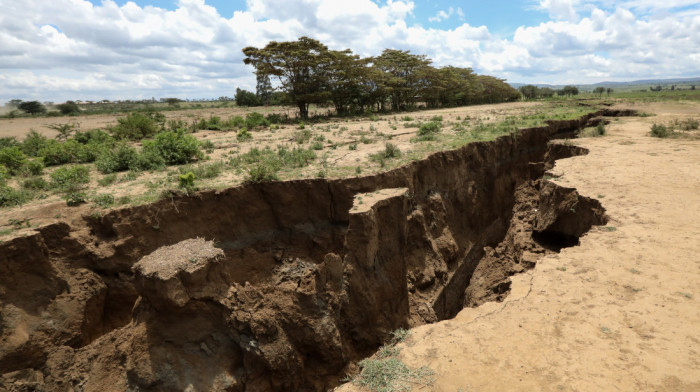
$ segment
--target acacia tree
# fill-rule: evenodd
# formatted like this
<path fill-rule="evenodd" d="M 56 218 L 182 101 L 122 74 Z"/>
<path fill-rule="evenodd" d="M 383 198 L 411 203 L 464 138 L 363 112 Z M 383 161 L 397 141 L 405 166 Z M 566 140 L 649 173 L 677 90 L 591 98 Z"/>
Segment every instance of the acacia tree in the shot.
<path fill-rule="evenodd" d="M 278 77 L 282 89 L 299 110 L 300 117 L 307 118 L 310 104 L 315 103 L 324 103 L 328 97 L 328 93 L 325 88 L 326 77 L 331 58 L 331 55 L 327 47 L 318 41 L 307 37 L 302 37 L 295 41 L 280 42 L 272 41 L 263 48 L 247 47 L 242 50 L 245 56 L 244 63 L 255 66 L 257 75 L 266 75 Z"/>
<path fill-rule="evenodd" d="M 374 66 L 382 72 L 381 82 L 385 88 L 390 101 L 392 110 L 403 110 L 414 104 L 419 95 L 422 81 L 421 75 L 432 62 L 424 55 L 414 55 L 407 51 L 389 49 L 385 49 L 382 54 L 373 60 Z"/>
<path fill-rule="evenodd" d="M 606 88 L 602 87 L 596 87 L 593 92 L 599 96 L 602 96 L 603 92 L 604 94 L 606 90 Z"/>

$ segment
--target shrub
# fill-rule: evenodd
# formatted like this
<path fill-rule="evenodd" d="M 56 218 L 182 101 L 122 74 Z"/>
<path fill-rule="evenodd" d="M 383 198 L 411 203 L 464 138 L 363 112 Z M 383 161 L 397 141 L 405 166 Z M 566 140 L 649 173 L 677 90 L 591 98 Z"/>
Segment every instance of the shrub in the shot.
<path fill-rule="evenodd" d="M 97 181 L 100 186 L 107 186 L 111 185 L 116 182 L 117 178 L 117 174 L 116 173 L 112 173 L 112 174 L 105 175 L 105 176 Z"/>
<path fill-rule="evenodd" d="M 67 115 L 77 114 L 81 111 L 79 107 L 75 102 L 71 101 L 70 101 L 65 102 L 65 103 L 57 105 L 56 107 L 62 115 Z"/>
<path fill-rule="evenodd" d="M 269 126 L 269 123 L 262 114 L 255 112 L 246 114 L 245 124 L 247 128 L 252 129 L 258 127 L 265 127 Z"/>
<path fill-rule="evenodd" d="M 99 144 L 103 145 L 107 144 L 110 145 L 114 143 L 114 138 L 107 133 L 101 130 L 97 129 L 94 129 L 86 131 L 77 131 L 74 135 L 72 139 L 82 144 Z"/>
<path fill-rule="evenodd" d="M 605 135 L 606 131 L 606 128 L 604 122 L 603 123 L 602 121 L 598 123 L 596 127 L 597 134 L 601 136 Z"/>
<path fill-rule="evenodd" d="M 25 180 L 22 185 L 23 189 L 34 190 L 46 190 L 50 187 L 48 183 L 43 177 L 32 177 Z"/>
<path fill-rule="evenodd" d="M 157 154 L 162 158 L 166 164 L 185 164 L 203 158 L 203 154 L 200 149 L 200 145 L 198 141 L 194 136 L 186 134 L 181 130 L 177 131 L 160 132 L 154 140 L 144 142 L 144 152 Z"/>
<path fill-rule="evenodd" d="M 20 205 L 26 202 L 32 198 L 31 193 L 27 191 L 17 190 L 11 187 L 4 184 L 0 183 L 0 207 L 6 207 Z"/>
<path fill-rule="evenodd" d="M 99 194 L 101 195 L 96 195 L 92 200 L 93 202 L 102 208 L 107 208 L 113 205 L 115 201 L 114 196 L 111 194 Z"/>
<path fill-rule="evenodd" d="M 23 175 L 40 175 L 43 173 L 44 165 L 42 160 L 36 159 L 34 160 L 29 160 L 27 163 L 20 171 Z"/>
<path fill-rule="evenodd" d="M 254 165 L 248 169 L 248 174 L 245 179 L 245 182 L 252 183 L 257 183 L 261 182 L 274 181 L 279 179 L 277 173 L 279 169 L 274 165 L 267 162 L 261 162 Z"/>
<path fill-rule="evenodd" d="M 66 202 L 68 206 L 75 206 L 86 203 L 87 201 L 87 196 L 85 192 L 77 191 L 70 191 L 63 197 Z"/>
<path fill-rule="evenodd" d="M 651 128 L 651 136 L 655 137 L 662 138 L 668 137 L 670 133 L 665 125 L 661 124 L 658 124 L 654 123 Z"/>
<path fill-rule="evenodd" d="M 245 128 L 241 128 L 243 129 L 239 130 L 236 137 L 239 142 L 244 142 L 252 139 L 253 137 L 251 133 Z"/>
<path fill-rule="evenodd" d="M 436 122 L 430 122 L 422 124 L 419 128 L 417 140 L 421 141 L 434 140 L 436 135 L 440 130 L 440 123 Z"/>
<path fill-rule="evenodd" d="M 180 174 L 178 178 L 179 186 L 182 189 L 188 190 L 189 191 L 193 189 L 194 189 L 194 183 L 195 177 L 194 173 L 190 171 L 191 172 L 189 172 L 185 174 Z"/>
<path fill-rule="evenodd" d="M 23 141 L 21 147 L 24 153 L 30 156 L 34 157 L 39 156 L 38 153 L 48 142 L 48 138 L 40 134 L 34 130 L 31 130 L 27 135 Z"/>
<path fill-rule="evenodd" d="M 236 115 L 238 116 L 233 116 L 228 119 L 227 122 L 227 126 L 231 128 L 240 128 L 244 126 L 245 126 L 246 122 L 244 118 L 240 116 Z"/>
<path fill-rule="evenodd" d="M 196 166 L 187 165 L 179 168 L 180 174 L 186 174 L 189 172 L 193 173 L 197 179 L 209 179 L 214 178 L 220 175 L 224 168 L 224 162 L 215 162 L 210 164 L 204 164 Z"/>
<path fill-rule="evenodd" d="M 283 147 L 278 148 L 279 165 L 287 167 L 299 168 L 307 166 L 316 158 L 315 152 L 311 149 L 306 149 L 295 147 L 290 150 Z"/>
<path fill-rule="evenodd" d="M 278 124 L 282 123 L 287 120 L 287 116 L 276 113 L 273 113 L 269 114 L 265 117 L 268 122 L 272 124 Z"/>
<path fill-rule="evenodd" d="M 322 150 L 324 146 L 322 142 L 318 141 L 315 141 L 311 146 L 312 149 L 315 150 Z"/>
<path fill-rule="evenodd" d="M 686 119 L 685 121 L 681 121 L 679 127 L 680 130 L 686 131 L 697 130 L 700 126 L 700 122 L 696 119 Z"/>
<path fill-rule="evenodd" d="M 1 185 L 5 184 L 6 180 L 10 178 L 9 170 L 4 166 L 5 165 L 0 164 L 0 185 Z"/>
<path fill-rule="evenodd" d="M 302 144 L 308 142 L 311 138 L 311 131 L 307 129 L 302 129 L 296 132 L 294 132 L 293 136 L 293 140 L 299 144 Z"/>
<path fill-rule="evenodd" d="M 72 139 L 62 143 L 54 140 L 48 140 L 44 146 L 39 150 L 38 155 L 42 157 L 45 164 L 49 166 L 58 165 L 69 163 L 85 163 L 94 162 L 101 153 L 109 148 L 108 146 L 95 143 L 82 144 Z"/>
<path fill-rule="evenodd" d="M 212 153 L 214 151 L 215 147 L 214 143 L 209 140 L 205 140 L 200 142 L 200 145 L 203 150 L 208 153 Z"/>
<path fill-rule="evenodd" d="M 435 115 L 437 116 L 433 116 L 430 120 L 432 122 L 439 122 L 443 121 L 443 117 L 440 115 Z"/>
<path fill-rule="evenodd" d="M 27 165 L 28 161 L 26 156 L 19 147 L 15 146 L 11 147 L 7 147 L 0 149 L 0 165 L 4 165 L 8 170 L 10 174 L 14 175 L 19 173 L 21 169 Z"/>
<path fill-rule="evenodd" d="M 125 142 L 120 142 L 112 149 L 105 150 L 97 159 L 95 163 L 98 170 L 103 173 L 106 174 L 129 170 L 136 160 L 139 154 L 136 150 Z"/>
<path fill-rule="evenodd" d="M 38 114 L 46 112 L 46 107 L 38 101 L 25 101 L 27 102 L 22 102 L 18 104 L 18 109 L 30 114 Z"/>
<path fill-rule="evenodd" d="M 261 106 L 262 102 L 257 95 L 251 92 L 237 88 L 235 96 L 235 101 L 238 106 Z"/>
<path fill-rule="evenodd" d="M 83 166 L 74 166 L 70 167 L 62 167 L 57 169 L 50 175 L 51 181 L 51 187 L 66 192 L 76 192 L 82 189 L 83 185 L 89 183 L 90 179 L 88 167 Z"/>
<path fill-rule="evenodd" d="M 135 112 L 117 120 L 118 124 L 111 129 L 112 135 L 118 139 L 141 140 L 155 135 L 158 130 L 157 121 L 151 116 Z"/>
<path fill-rule="evenodd" d="M 157 170 L 164 167 L 166 163 L 164 159 L 156 151 L 147 149 L 143 149 L 140 153 L 138 153 L 134 161 L 130 164 L 130 170 L 143 171 Z"/>
<path fill-rule="evenodd" d="M 11 147 L 20 146 L 20 143 L 13 137 L 3 137 L 1 138 L 0 139 L 0 148 Z"/>

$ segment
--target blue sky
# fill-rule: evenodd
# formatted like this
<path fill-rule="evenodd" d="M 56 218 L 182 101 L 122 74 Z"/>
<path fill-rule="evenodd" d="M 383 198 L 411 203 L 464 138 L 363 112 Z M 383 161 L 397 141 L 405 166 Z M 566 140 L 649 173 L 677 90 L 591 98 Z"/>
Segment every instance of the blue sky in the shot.
<path fill-rule="evenodd" d="M 175 96 L 182 98 L 213 98 L 233 95 L 237 87 L 253 89 L 255 83 L 251 67 L 243 65 L 241 49 L 246 46 L 263 46 L 271 40 L 293 40 L 303 35 L 316 38 L 335 50 L 349 48 L 363 56 L 379 55 L 384 48 L 402 49 L 429 56 L 436 66 L 454 65 L 473 68 L 476 72 L 504 78 L 511 82 L 563 84 L 642 79 L 700 76 L 700 0 L 497 0 L 477 1 L 409 0 L 175 0 L 51 0 L 0 0 L 0 102 L 12 99 L 70 100 L 127 99 Z"/>

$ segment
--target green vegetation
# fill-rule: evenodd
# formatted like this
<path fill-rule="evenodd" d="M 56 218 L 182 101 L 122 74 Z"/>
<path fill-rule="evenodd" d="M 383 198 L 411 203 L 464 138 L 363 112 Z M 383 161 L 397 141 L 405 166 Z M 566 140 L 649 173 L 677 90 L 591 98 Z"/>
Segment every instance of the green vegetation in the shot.
<path fill-rule="evenodd" d="M 257 76 L 262 78 L 277 77 L 288 100 L 298 109 L 300 117 L 304 119 L 309 118 L 309 107 L 313 104 L 332 104 L 338 114 L 363 113 L 374 108 L 378 109 L 405 110 L 414 108 L 422 101 L 430 108 L 471 104 L 512 101 L 520 98 L 520 94 L 502 80 L 488 76 L 477 75 L 469 68 L 446 67 L 438 68 L 431 66 L 432 61 L 424 55 L 415 55 L 407 51 L 385 49 L 380 56 L 372 58 L 361 58 L 348 49 L 341 51 L 330 50 L 319 41 L 306 37 L 301 37 L 297 41 L 271 42 L 263 48 L 247 47 L 243 49 L 245 64 L 253 65 Z"/>
<path fill-rule="evenodd" d="M 408 331 L 400 329 L 394 333 L 394 337 L 390 343 L 381 347 L 373 358 L 363 360 L 358 363 L 362 370 L 352 381 L 354 384 L 372 391 L 381 392 L 393 392 L 408 391 L 418 386 L 430 386 L 434 381 L 434 372 L 430 369 L 424 366 L 417 369 L 411 369 L 401 361 L 398 357 L 400 349 L 395 345 L 408 337 Z"/>

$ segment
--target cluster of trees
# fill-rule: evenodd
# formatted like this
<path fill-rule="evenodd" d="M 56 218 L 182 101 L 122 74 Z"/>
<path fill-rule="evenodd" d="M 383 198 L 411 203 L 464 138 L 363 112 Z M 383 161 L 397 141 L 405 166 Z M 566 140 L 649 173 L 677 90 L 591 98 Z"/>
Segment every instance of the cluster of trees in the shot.
<path fill-rule="evenodd" d="M 549 98 L 555 95 L 562 96 L 574 96 L 579 94 L 579 91 L 577 87 L 572 85 L 567 85 L 560 89 L 555 90 L 546 86 L 541 88 L 533 85 L 527 85 L 525 86 L 521 86 L 518 90 L 522 95 L 524 99 L 530 99 Z"/>
<path fill-rule="evenodd" d="M 520 99 L 520 94 L 502 80 L 489 76 L 475 74 L 470 68 L 448 67 L 436 68 L 431 65 L 432 61 L 424 55 L 413 54 L 408 51 L 386 49 L 377 57 L 362 58 L 348 49 L 340 51 L 330 50 L 319 41 L 306 37 L 301 37 L 297 41 L 271 42 L 263 48 L 247 47 L 243 49 L 244 63 L 254 66 L 257 80 L 256 98 L 263 104 L 275 97 L 275 90 L 270 82 L 270 78 L 276 78 L 279 82 L 278 90 L 283 92 L 286 100 L 297 107 L 302 118 L 307 118 L 310 104 L 332 105 L 339 115 L 371 109 L 380 110 L 407 110 L 423 104 L 430 108 L 510 101 Z M 252 98 L 241 93 L 241 98 L 247 99 Z"/>
<path fill-rule="evenodd" d="M 593 93 L 599 96 L 601 96 L 605 93 L 607 92 L 607 95 L 610 96 L 610 95 L 614 90 L 611 88 L 600 87 L 596 87 L 593 91 Z"/>

